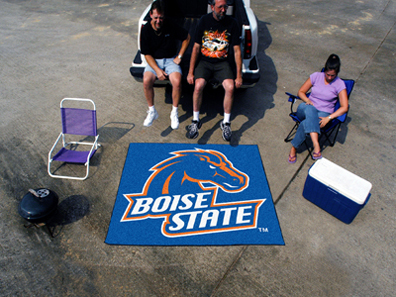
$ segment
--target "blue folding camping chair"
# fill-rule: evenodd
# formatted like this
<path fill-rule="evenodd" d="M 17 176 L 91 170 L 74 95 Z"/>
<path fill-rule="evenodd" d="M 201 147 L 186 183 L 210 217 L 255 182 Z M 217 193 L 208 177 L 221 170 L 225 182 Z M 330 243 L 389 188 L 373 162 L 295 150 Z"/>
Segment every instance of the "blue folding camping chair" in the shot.
<path fill-rule="evenodd" d="M 62 122 L 62 131 L 53 145 L 48 155 L 48 173 L 51 177 L 69 179 L 84 180 L 88 177 L 89 173 L 90 160 L 100 146 L 98 142 L 99 136 L 97 132 L 96 111 L 96 105 L 91 99 L 75 98 L 64 98 L 60 103 L 61 116 Z M 86 168 L 86 172 L 85 176 L 72 176 L 55 174 L 51 172 L 51 165 L 53 161 L 57 161 L 67 163 L 84 164 Z M 81 104 L 88 104 L 93 107 L 90 109 L 64 107 L 65 103 L 70 105 Z M 53 153 L 57 146 L 61 139 L 62 141 L 62 148 L 52 157 Z M 81 140 L 81 136 L 85 136 L 85 140 Z"/>
<path fill-rule="evenodd" d="M 345 122 L 347 117 L 348 111 L 346 113 L 336 118 L 331 120 L 325 127 L 321 128 L 321 133 L 319 138 L 319 142 L 324 135 L 325 139 L 321 146 L 321 149 L 327 140 L 332 148 L 334 146 L 341 124 Z M 295 124 L 291 130 L 288 135 L 284 140 L 285 142 L 289 142 L 293 139 L 297 129 L 301 121 L 297 116 L 293 108 L 294 104 L 297 100 L 302 100 L 298 96 L 285 92 L 289 97 L 288 102 L 291 102 L 291 111 L 289 115 L 295 123 Z M 345 83 L 348 97 L 349 98 L 354 86 L 355 82 L 354 80 L 346 79 L 342 79 Z M 312 148 L 310 148 L 305 139 L 305 144 L 312 158 Z M 334 109 L 334 112 L 341 107 L 338 99 Z M 333 138 L 331 137 L 334 132 L 335 134 Z M 308 97 L 311 94 L 307 94 Z"/>

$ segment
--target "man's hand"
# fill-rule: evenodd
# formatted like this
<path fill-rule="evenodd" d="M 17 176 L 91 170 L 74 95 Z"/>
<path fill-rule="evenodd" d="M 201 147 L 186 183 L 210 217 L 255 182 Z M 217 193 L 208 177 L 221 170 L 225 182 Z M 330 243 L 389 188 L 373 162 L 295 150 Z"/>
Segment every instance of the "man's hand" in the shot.
<path fill-rule="evenodd" d="M 187 82 L 192 85 L 193 83 L 194 85 L 194 75 L 190 73 L 189 73 L 187 77 Z"/>
<path fill-rule="evenodd" d="M 235 86 L 236 88 L 240 88 L 241 87 L 243 82 L 241 77 L 237 77 L 235 80 Z"/>
<path fill-rule="evenodd" d="M 160 69 L 156 71 L 157 77 L 160 80 L 166 80 L 168 77 L 167 73 L 161 69 Z"/>

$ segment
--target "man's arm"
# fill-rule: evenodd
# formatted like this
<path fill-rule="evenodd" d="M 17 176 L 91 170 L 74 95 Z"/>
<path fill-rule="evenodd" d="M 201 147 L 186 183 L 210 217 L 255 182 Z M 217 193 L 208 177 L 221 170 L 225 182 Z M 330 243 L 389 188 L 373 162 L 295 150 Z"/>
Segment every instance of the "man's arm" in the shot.
<path fill-rule="evenodd" d="M 236 75 L 235 84 L 236 88 L 240 88 L 241 87 L 243 82 L 242 79 L 242 63 L 241 50 L 239 45 L 235 45 L 234 48 L 235 59 L 236 67 Z"/>
<path fill-rule="evenodd" d="M 182 43 L 179 53 L 177 57 L 175 57 L 174 62 L 179 65 L 181 61 L 181 58 L 180 60 L 179 56 L 183 57 L 184 54 L 187 49 L 188 46 L 191 38 L 190 34 L 188 34 L 187 37 Z"/>
<path fill-rule="evenodd" d="M 199 53 L 201 45 L 198 43 L 194 43 L 194 45 L 192 51 L 190 62 L 189 72 L 187 78 L 188 83 L 190 84 L 194 84 L 194 72 L 195 66 Z"/>
<path fill-rule="evenodd" d="M 157 75 L 156 75 L 159 80 L 164 80 L 168 78 L 166 72 L 159 68 L 153 56 L 149 55 L 145 55 L 145 58 L 150 67 L 153 68 Z"/>

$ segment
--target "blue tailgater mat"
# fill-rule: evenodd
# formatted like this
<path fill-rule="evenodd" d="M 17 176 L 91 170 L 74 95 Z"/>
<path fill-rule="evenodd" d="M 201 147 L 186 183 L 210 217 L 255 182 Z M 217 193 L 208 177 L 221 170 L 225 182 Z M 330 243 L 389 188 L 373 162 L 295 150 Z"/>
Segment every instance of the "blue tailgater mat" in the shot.
<path fill-rule="evenodd" d="M 106 239 L 106 244 L 127 245 L 159 245 L 163 246 L 186 245 L 285 245 L 257 145 L 241 145 L 234 147 L 227 145 L 163 144 L 131 143 L 129 147 Z"/>

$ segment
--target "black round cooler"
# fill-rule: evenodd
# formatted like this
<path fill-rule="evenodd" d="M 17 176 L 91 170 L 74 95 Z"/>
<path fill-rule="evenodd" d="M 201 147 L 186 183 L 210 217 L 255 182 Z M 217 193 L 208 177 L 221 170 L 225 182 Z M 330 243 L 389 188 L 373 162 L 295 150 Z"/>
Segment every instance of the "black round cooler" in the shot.
<path fill-rule="evenodd" d="M 53 191 L 49 189 L 44 188 L 34 189 L 35 190 L 30 189 L 28 193 L 23 197 L 19 205 L 18 212 L 24 219 L 33 224 L 45 224 L 54 214 L 57 208 L 58 203 L 59 199 L 57 194 Z"/>

